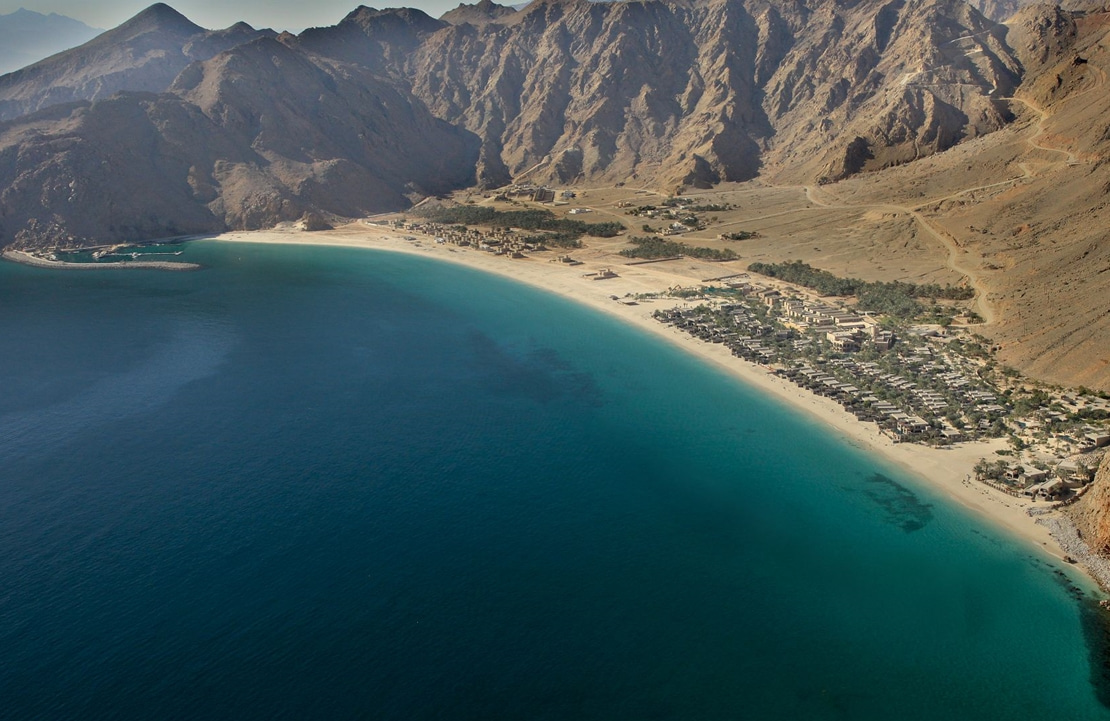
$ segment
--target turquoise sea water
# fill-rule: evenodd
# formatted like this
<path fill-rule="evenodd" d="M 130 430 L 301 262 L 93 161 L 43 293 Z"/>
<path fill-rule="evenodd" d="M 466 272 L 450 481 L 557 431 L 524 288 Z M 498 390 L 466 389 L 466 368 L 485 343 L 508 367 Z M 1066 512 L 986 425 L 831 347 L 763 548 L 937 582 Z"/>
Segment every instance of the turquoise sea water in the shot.
<path fill-rule="evenodd" d="M 197 273 L 49 271 L 0 263 L 0 717 L 7 719 L 291 718 L 466 719 L 1102 719 L 1105 633 L 1083 592 L 1061 572 L 896 470 L 666 344 L 574 304 L 495 277 L 423 259 L 356 250 L 200 243 L 180 257 L 209 266 Z"/>

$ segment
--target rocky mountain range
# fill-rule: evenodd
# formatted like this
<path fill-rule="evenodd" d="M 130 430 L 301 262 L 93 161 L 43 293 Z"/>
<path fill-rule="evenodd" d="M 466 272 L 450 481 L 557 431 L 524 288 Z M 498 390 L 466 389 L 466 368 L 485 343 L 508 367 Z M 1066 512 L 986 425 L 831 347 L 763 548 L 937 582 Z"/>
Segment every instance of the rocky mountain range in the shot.
<path fill-rule="evenodd" d="M 1003 127 L 1012 119 L 1003 97 L 1023 81 L 1023 67 L 1006 39 L 1006 30 L 960 0 L 797 0 L 787 3 L 752 0 L 598 3 L 581 0 L 538 0 L 519 12 L 485 0 L 435 19 L 417 10 L 356 8 L 336 26 L 277 36 L 242 24 L 220 31 L 203 30 L 166 5 L 157 5 L 85 45 L 0 78 L 0 156 L 12 160 L 0 166 L 0 242 L 44 243 L 134 239 L 156 227 L 189 230 L 267 225 L 308 209 L 341 215 L 401 205 L 407 196 L 462 184 L 499 185 L 514 179 L 564 182 L 645 182 L 659 187 L 698 186 L 765 175 L 826 181 L 919 158 Z M 172 159 L 152 158 L 127 172 L 143 182 L 134 192 L 118 184 L 122 197 L 153 193 L 163 199 L 137 217 L 120 216 L 118 204 L 107 225 L 90 220 L 102 212 L 74 198 L 61 206 L 28 196 L 27 187 L 62 188 L 97 171 L 87 162 L 122 166 L 106 149 L 130 150 L 138 137 L 175 150 Z M 352 168 L 354 164 L 376 179 L 360 192 L 319 193 L 321 168 Z M 367 147 L 393 148 L 394 154 L 372 153 L 344 142 L 311 142 L 358 127 Z M 197 121 L 184 128 L 152 118 L 153 108 L 174 107 Z M 320 104 L 324 100 L 350 105 L 342 121 Z M 464 161 L 460 166 L 424 165 L 424 150 L 436 158 Z M 298 67 L 304 85 L 271 67 Z M 195 87 L 199 76 L 212 93 L 201 98 Z M 119 122 L 108 126 L 99 120 L 110 109 Z M 269 52 L 272 64 L 251 60 Z M 266 162 L 243 160 L 266 153 Z"/>

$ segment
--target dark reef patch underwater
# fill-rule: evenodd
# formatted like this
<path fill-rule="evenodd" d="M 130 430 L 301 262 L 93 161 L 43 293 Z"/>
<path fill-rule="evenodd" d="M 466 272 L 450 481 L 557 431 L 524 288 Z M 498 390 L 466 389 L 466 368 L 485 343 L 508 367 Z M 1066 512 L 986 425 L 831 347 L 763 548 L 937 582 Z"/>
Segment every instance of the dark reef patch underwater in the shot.
<path fill-rule="evenodd" d="M 883 510 L 889 520 L 908 534 L 922 529 L 933 519 L 932 504 L 921 502 L 916 494 L 904 485 L 881 473 L 875 473 L 868 480 L 868 486 L 863 490 L 864 494 Z"/>
<path fill-rule="evenodd" d="M 571 303 L 495 277 L 422 259 L 356 250 L 203 243 L 188 244 L 181 259 L 204 264 L 205 273 L 57 272 L 0 263 L 0 580 L 0 691 L 5 719 L 293 718 L 470 719 L 1104 719 L 1107 625 L 1092 609 L 1088 587 L 902 473 L 670 346 Z"/>

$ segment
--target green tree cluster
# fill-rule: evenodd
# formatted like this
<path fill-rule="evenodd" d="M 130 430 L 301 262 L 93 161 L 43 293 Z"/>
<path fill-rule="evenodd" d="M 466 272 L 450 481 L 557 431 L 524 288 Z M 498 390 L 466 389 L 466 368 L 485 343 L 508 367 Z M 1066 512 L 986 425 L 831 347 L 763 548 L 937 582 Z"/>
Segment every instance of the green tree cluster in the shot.
<path fill-rule="evenodd" d="M 935 284 L 919 284 L 904 282 L 872 282 L 837 276 L 828 271 L 817 269 L 801 261 L 791 261 L 780 263 L 754 263 L 749 266 L 750 271 L 782 280 L 815 290 L 823 295 L 838 296 L 856 296 L 861 309 L 877 312 L 901 318 L 916 318 L 924 312 L 923 306 L 917 302 L 918 298 L 957 300 L 968 300 L 974 297 L 974 290 L 970 288 Z"/>
<path fill-rule="evenodd" d="M 655 259 L 672 257 L 681 255 L 701 259 L 719 261 L 733 260 L 738 257 L 735 252 L 730 249 L 719 249 L 691 246 L 685 243 L 654 237 L 639 237 L 633 236 L 628 239 L 635 247 L 620 251 L 621 255 L 631 258 L 648 259 Z"/>
<path fill-rule="evenodd" d="M 554 245 L 563 245 L 584 235 L 607 238 L 616 236 L 626 228 L 621 223 L 614 221 L 591 223 L 558 217 L 550 211 L 537 209 L 502 211 L 485 206 L 463 206 L 438 207 L 425 210 L 419 209 L 413 212 L 431 221 L 449 225 L 483 225 L 493 227 L 515 228 L 532 231 L 548 231 L 549 235 L 541 236 L 542 240 Z"/>

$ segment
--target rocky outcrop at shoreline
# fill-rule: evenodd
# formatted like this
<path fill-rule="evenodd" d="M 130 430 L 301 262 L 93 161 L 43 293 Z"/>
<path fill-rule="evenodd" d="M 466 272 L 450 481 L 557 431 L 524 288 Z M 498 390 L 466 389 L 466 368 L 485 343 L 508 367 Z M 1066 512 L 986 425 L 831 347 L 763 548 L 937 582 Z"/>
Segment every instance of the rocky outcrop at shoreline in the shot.
<path fill-rule="evenodd" d="M 1057 514 L 1039 519 L 1037 523 L 1048 528 L 1052 536 L 1066 555 L 1084 567 L 1092 578 L 1105 590 L 1110 590 L 1110 560 L 1093 552 L 1076 525 L 1069 516 Z"/>
<path fill-rule="evenodd" d="M 1079 501 L 1063 510 L 1059 516 L 1038 521 L 1048 527 L 1065 552 L 1085 565 L 1104 589 L 1110 590 L 1110 454 L 1106 454 L 1103 459 L 1088 492 Z"/>

